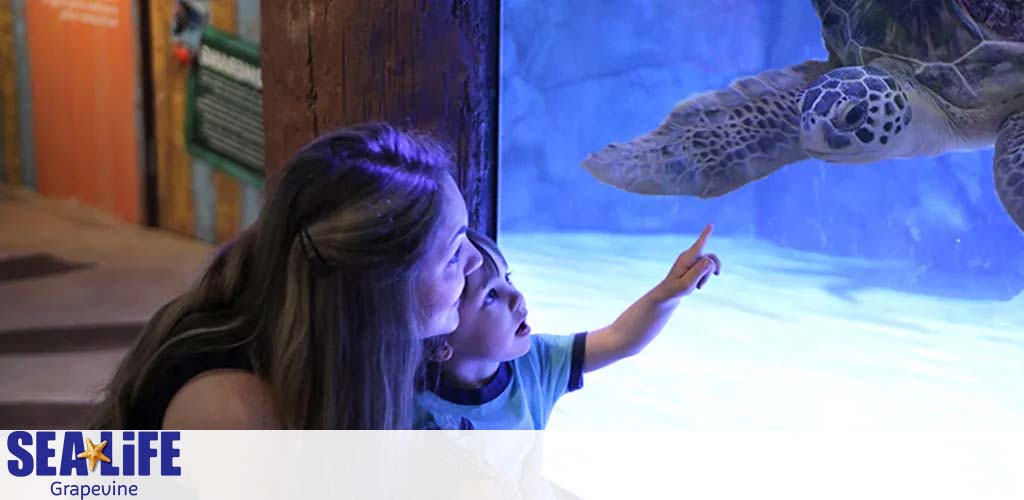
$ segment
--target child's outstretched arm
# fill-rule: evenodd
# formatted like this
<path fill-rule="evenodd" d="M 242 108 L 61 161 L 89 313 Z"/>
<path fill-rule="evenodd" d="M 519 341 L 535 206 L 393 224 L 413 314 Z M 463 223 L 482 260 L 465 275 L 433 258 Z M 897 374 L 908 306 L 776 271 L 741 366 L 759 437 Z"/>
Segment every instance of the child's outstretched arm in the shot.
<path fill-rule="evenodd" d="M 720 273 L 721 264 L 716 255 L 702 253 L 705 243 L 712 230 L 712 225 L 707 225 L 694 244 L 677 258 L 666 278 L 630 306 L 610 325 L 587 334 L 583 368 L 584 372 L 592 371 L 639 352 L 658 335 L 677 306 L 681 298 L 702 287 L 712 273 L 716 275 Z"/>

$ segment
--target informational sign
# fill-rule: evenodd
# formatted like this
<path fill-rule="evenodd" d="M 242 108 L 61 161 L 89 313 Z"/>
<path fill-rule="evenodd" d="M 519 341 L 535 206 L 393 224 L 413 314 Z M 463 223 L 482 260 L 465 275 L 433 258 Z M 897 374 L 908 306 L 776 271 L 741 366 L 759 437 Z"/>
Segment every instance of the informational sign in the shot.
<path fill-rule="evenodd" d="M 195 64 L 189 78 L 186 119 L 186 143 L 191 154 L 251 184 L 261 184 L 264 176 L 264 151 L 265 145 L 262 115 L 262 83 L 258 46 L 241 41 L 213 28 L 204 28 Z"/>

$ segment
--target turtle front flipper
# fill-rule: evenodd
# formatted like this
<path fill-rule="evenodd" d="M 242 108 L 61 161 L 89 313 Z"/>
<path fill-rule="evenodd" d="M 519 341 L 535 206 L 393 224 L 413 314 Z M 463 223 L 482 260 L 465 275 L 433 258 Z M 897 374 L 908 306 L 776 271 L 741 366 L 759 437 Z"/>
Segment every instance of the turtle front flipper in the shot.
<path fill-rule="evenodd" d="M 824 61 L 809 61 L 781 70 L 771 70 L 756 76 L 736 80 L 728 88 L 691 97 L 678 105 L 656 130 L 624 144 L 611 144 L 583 160 L 583 167 L 603 182 L 628 191 L 644 194 L 692 195 L 704 198 L 720 196 L 767 175 L 784 165 L 808 158 L 799 143 L 800 112 L 798 103 L 806 86 L 834 66 Z"/>
<path fill-rule="evenodd" d="M 1024 112 L 1019 112 L 1010 116 L 1002 125 L 999 130 L 995 146 L 994 167 L 994 179 L 997 193 L 1004 208 L 1020 229 L 1024 232 Z"/>

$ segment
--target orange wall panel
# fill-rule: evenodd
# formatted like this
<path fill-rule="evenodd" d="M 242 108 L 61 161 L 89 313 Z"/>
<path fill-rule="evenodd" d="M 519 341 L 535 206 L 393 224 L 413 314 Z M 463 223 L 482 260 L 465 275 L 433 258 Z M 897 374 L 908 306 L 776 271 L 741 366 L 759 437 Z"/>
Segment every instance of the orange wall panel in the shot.
<path fill-rule="evenodd" d="M 82 203 L 102 208 L 125 220 L 138 223 L 142 221 L 138 131 L 139 126 L 136 103 L 139 81 L 135 58 L 137 28 L 132 24 L 132 0 L 36 0 L 28 2 L 26 16 L 34 109 L 34 126 L 38 191 L 46 195 L 77 199 Z"/>

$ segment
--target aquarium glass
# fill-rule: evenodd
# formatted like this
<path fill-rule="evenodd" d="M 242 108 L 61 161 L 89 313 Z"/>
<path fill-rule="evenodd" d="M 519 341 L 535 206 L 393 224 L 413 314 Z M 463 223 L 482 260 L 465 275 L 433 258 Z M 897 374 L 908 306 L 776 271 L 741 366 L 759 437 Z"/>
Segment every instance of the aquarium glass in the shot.
<path fill-rule="evenodd" d="M 1024 236 L 1002 208 L 993 187 L 993 147 L 926 157 L 859 164 L 834 164 L 812 159 L 799 161 L 716 199 L 635 194 L 604 184 L 581 167 L 582 160 L 608 143 L 626 141 L 655 129 L 676 104 L 693 95 L 726 87 L 736 79 L 828 56 L 821 39 L 821 24 L 810 1 L 800 0 L 507 0 L 502 3 L 500 102 L 499 242 L 511 265 L 513 282 L 524 292 L 534 333 L 570 334 L 604 326 L 665 276 L 678 253 L 686 248 L 705 224 L 715 224 L 706 251 L 718 254 L 724 269 L 701 290 L 683 299 L 664 331 L 640 354 L 584 376 L 584 388 L 561 398 L 549 423 L 551 429 L 976 429 L 1023 429 L 1024 417 Z"/>

